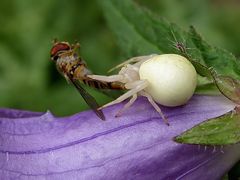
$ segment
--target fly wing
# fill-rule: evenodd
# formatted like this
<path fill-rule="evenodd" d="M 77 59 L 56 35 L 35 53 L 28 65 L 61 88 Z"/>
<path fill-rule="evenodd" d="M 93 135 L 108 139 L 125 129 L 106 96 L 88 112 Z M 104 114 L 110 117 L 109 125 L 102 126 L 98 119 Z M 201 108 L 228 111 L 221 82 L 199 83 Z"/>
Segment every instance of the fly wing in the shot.
<path fill-rule="evenodd" d="M 94 98 L 83 88 L 78 80 L 76 80 L 69 78 L 70 82 L 74 85 L 85 101 L 94 111 L 96 114 L 100 119 L 105 120 L 105 117 L 102 111 L 97 109 L 100 107 Z"/>
<path fill-rule="evenodd" d="M 124 91 L 122 90 L 106 89 L 96 89 L 105 95 L 113 99 L 116 99 L 124 93 Z"/>

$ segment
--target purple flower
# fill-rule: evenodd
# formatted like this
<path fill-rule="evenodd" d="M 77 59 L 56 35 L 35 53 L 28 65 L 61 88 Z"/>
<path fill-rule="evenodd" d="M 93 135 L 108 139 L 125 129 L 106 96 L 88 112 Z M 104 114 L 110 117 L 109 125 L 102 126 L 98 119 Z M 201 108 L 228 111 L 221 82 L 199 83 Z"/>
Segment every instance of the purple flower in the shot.
<path fill-rule="evenodd" d="M 222 97 L 216 96 L 194 96 L 187 105 L 175 108 L 162 108 L 169 120 L 170 126 L 166 126 L 155 111 L 144 98 L 140 98 L 134 105 L 119 118 L 114 118 L 115 113 L 124 104 L 120 104 L 105 109 L 106 122 L 100 121 L 92 111 L 82 112 L 69 117 L 58 118 L 53 116 L 50 112 L 42 113 L 4 109 L 0 109 L 0 179 L 6 180 L 11 179 L 65 179 L 69 180 L 76 179 L 102 179 L 106 180 L 117 179 L 213 179 L 219 179 L 240 158 L 239 144 L 225 147 L 206 147 L 194 145 L 185 145 L 176 143 L 171 139 L 175 136 L 206 119 L 221 115 L 230 110 L 235 106 Z"/>

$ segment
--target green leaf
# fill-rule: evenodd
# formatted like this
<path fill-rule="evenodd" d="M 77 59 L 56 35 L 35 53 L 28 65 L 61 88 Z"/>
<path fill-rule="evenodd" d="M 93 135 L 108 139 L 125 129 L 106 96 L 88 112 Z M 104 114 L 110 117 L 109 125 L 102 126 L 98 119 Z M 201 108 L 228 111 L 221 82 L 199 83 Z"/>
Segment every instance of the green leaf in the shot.
<path fill-rule="evenodd" d="M 239 105 L 240 105 L 240 81 L 229 76 L 218 75 L 212 68 L 211 72 L 212 76 L 217 87 L 222 94 L 233 102 Z"/>
<path fill-rule="evenodd" d="M 186 131 L 180 135 L 176 137 L 175 138 L 174 140 L 179 143 L 191 144 L 212 145 L 223 145 L 239 143 L 240 141 L 240 116 L 239 109 L 235 108 L 235 110 L 229 112 L 219 117 L 214 118 L 206 121 Z"/>
<path fill-rule="evenodd" d="M 203 58 L 206 66 L 209 67 L 213 67 L 214 69 L 218 73 L 222 75 L 228 75 L 234 78 L 239 78 L 240 72 L 240 63 L 233 54 L 223 49 L 209 45 L 206 41 L 205 42 L 199 34 L 198 34 L 193 26 L 190 26 L 190 30 L 189 32 L 192 37 L 193 38 L 191 38 L 196 46 L 200 51 Z"/>
<path fill-rule="evenodd" d="M 124 53 L 129 57 L 144 55 L 155 53 L 161 54 L 162 53 L 173 53 L 180 54 L 187 57 L 193 64 L 200 75 L 207 77 L 211 80 L 211 76 L 208 70 L 208 67 L 214 68 L 214 70 L 222 75 L 229 75 L 235 78 L 239 77 L 240 73 L 240 65 L 238 60 L 228 51 L 214 47 L 205 42 L 191 25 L 189 32 L 184 31 L 175 24 L 169 22 L 163 18 L 158 17 L 130 0 L 106 0 L 104 1 L 98 1 L 101 5 L 109 25 L 112 30 L 115 34 L 118 40 L 118 43 Z M 215 90 L 214 88 L 208 89 L 206 87 L 206 91 Z M 201 65 L 206 66 L 205 70 Z M 193 62 L 198 62 L 197 64 Z"/>
<path fill-rule="evenodd" d="M 134 56 L 146 54 L 157 53 L 163 53 L 170 52 L 174 47 L 171 41 L 174 41 L 171 31 L 169 31 L 171 24 L 162 18 L 161 19 L 153 18 L 150 12 L 143 10 L 132 1 L 126 0 L 121 1 L 113 0 L 107 0 L 105 1 L 98 1 L 102 6 L 104 12 L 110 26 L 112 30 L 116 35 L 118 39 L 118 42 L 123 51 L 129 56 Z"/>

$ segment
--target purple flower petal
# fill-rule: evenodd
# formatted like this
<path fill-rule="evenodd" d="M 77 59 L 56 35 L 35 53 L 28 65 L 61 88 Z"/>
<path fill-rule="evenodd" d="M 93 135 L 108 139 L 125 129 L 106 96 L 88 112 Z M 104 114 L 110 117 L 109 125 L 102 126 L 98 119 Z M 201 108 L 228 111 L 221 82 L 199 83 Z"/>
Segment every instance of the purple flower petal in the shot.
<path fill-rule="evenodd" d="M 70 180 L 75 179 L 173 179 L 219 179 L 240 157 L 239 144 L 225 147 L 208 147 L 178 144 L 173 141 L 172 138 L 206 119 L 218 116 L 232 109 L 235 106 L 222 97 L 216 96 L 194 96 L 187 105 L 175 108 L 170 108 L 162 107 L 169 120 L 170 126 L 165 125 L 159 116 L 144 98 L 140 98 L 121 118 L 114 118 L 116 111 L 123 106 L 121 104 L 104 109 L 107 121 L 106 122 L 100 121 L 92 111 L 83 112 L 69 117 L 59 118 L 54 117 L 50 112 L 41 113 L 4 109 L 0 110 L 0 179 L 66 179 Z"/>

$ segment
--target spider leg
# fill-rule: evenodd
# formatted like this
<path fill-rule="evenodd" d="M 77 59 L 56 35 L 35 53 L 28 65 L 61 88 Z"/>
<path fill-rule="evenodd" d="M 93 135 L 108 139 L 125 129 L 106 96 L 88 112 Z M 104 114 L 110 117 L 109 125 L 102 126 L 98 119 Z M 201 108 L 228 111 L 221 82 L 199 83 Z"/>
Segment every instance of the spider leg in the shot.
<path fill-rule="evenodd" d="M 176 37 L 172 29 L 170 30 L 176 44 L 178 42 Z"/>
<path fill-rule="evenodd" d="M 110 82 L 121 81 L 124 77 L 121 75 L 113 75 L 109 76 L 95 75 L 87 75 L 88 78 L 89 76 L 89 78 L 101 81 Z"/>
<path fill-rule="evenodd" d="M 148 59 L 157 55 L 158 54 L 150 54 L 152 55 L 140 56 L 134 57 L 129 59 L 118 65 L 109 70 L 108 73 L 113 71 L 126 65 L 129 64 L 135 63 L 140 61 L 144 61 Z"/>
<path fill-rule="evenodd" d="M 136 94 L 148 86 L 148 82 L 145 80 L 137 80 L 139 81 L 134 81 L 134 83 L 138 82 L 138 84 L 133 88 L 128 91 L 124 94 L 119 97 L 115 100 L 111 102 L 106 104 L 99 108 L 97 109 L 101 109 L 109 106 L 112 105 L 119 103 L 132 96 L 135 94 Z"/>
<path fill-rule="evenodd" d="M 122 116 L 120 115 L 133 104 L 137 98 L 137 94 L 134 94 L 131 99 L 130 99 L 128 103 L 125 104 L 123 108 L 119 110 L 115 116 L 116 117 Z"/>
<path fill-rule="evenodd" d="M 150 103 L 158 113 L 159 113 L 163 120 L 164 120 L 165 124 L 169 126 L 169 123 L 167 119 L 163 113 L 160 108 L 155 102 L 149 94 L 144 91 L 143 91 L 139 93 L 141 94 L 140 95 L 147 97 L 147 98 Z"/>

